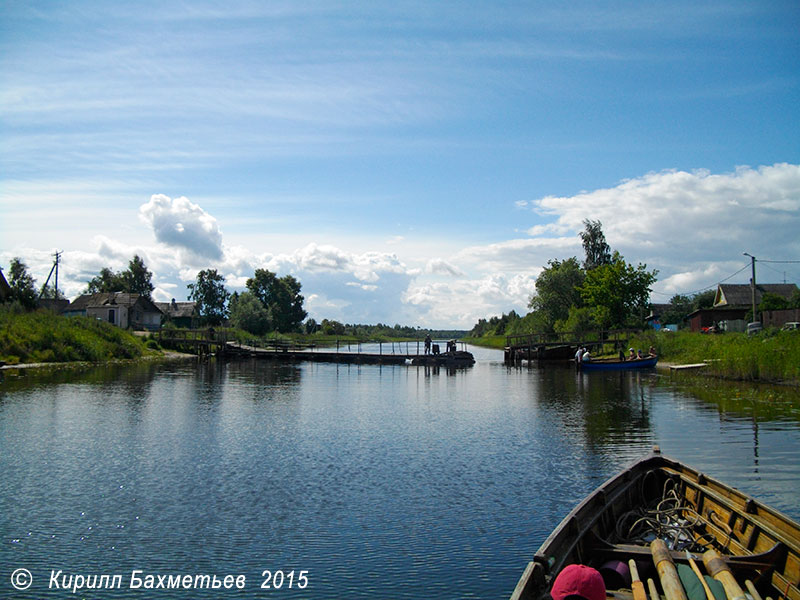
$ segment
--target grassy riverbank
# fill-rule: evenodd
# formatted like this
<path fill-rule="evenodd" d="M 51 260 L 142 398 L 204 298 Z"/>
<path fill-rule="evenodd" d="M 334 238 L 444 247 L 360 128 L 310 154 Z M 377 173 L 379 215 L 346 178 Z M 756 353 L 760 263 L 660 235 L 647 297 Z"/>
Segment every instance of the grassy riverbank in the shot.
<path fill-rule="evenodd" d="M 647 348 L 651 345 L 655 346 L 661 360 L 677 364 L 707 363 L 706 372 L 722 377 L 750 381 L 764 381 L 790 383 L 800 386 L 800 334 L 796 332 L 765 332 L 751 337 L 741 333 L 705 334 L 685 332 L 661 333 L 650 331 L 642 334 L 631 343 L 634 347 Z"/>
<path fill-rule="evenodd" d="M 459 340 L 469 344 L 482 347 L 498 349 L 504 349 L 506 345 L 506 336 L 502 336 L 490 335 L 492 336 L 472 337 L 466 337 Z"/>
<path fill-rule="evenodd" d="M 129 332 L 109 324 L 85 317 L 66 318 L 44 310 L 26 312 L 11 305 L 2 305 L 0 309 L 0 360 L 8 364 L 87 361 L 96 362 L 123 359 L 134 359 L 155 353 L 145 341 Z"/>
<path fill-rule="evenodd" d="M 630 342 L 631 346 L 646 351 L 651 345 L 655 347 L 661 363 L 684 364 L 708 363 L 703 372 L 720 377 L 735 380 L 776 382 L 800 385 L 800 331 L 784 332 L 780 331 L 764 332 L 754 336 L 748 336 L 742 333 L 704 334 L 685 331 L 664 333 L 651 330 L 644 332 Z M 506 342 L 505 336 L 486 336 L 478 338 L 466 338 L 462 341 L 479 346 L 502 349 Z"/>

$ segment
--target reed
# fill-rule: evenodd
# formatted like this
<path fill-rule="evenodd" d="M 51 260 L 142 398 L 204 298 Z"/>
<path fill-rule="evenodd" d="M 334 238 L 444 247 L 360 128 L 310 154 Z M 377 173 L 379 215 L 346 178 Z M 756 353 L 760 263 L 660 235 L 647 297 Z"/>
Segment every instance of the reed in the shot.
<path fill-rule="evenodd" d="M 783 331 L 767 332 L 752 336 L 741 333 L 705 334 L 690 332 L 675 332 L 667 333 L 650 331 L 642 334 L 634 340 L 634 346 L 648 348 L 651 344 L 655 347 L 662 361 L 673 363 L 691 363 L 708 362 L 707 370 L 716 375 L 736 379 L 756 381 L 777 381 L 800 384 L 800 334 L 795 331 Z"/>

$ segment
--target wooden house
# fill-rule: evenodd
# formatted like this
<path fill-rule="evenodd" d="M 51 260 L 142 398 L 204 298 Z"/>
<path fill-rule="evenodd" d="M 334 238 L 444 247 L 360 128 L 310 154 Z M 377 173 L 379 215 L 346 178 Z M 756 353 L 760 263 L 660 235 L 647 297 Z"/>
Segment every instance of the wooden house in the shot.
<path fill-rule="evenodd" d="M 727 331 L 744 331 L 746 326 L 746 317 L 752 310 L 752 290 L 750 284 L 719 284 L 716 291 L 714 304 L 712 308 L 700 309 L 693 312 L 688 317 L 692 331 L 703 331 L 711 327 L 718 328 Z M 798 288 L 795 284 L 757 284 L 755 292 L 756 307 L 761 301 L 764 294 L 769 293 L 774 294 L 789 301 Z"/>
<path fill-rule="evenodd" d="M 12 293 L 10 286 L 4 276 L 0 268 L 0 302 L 4 302 L 11 297 Z"/>
<path fill-rule="evenodd" d="M 68 305 L 63 314 L 67 316 L 82 315 L 111 323 L 119 327 L 143 330 L 158 330 L 161 325 L 162 313 L 150 298 L 142 295 L 119 292 L 81 295 Z"/>
<path fill-rule="evenodd" d="M 178 302 L 174 299 L 170 302 L 155 302 L 156 305 L 162 313 L 164 323 L 172 323 L 178 327 L 187 328 L 196 328 L 199 321 L 199 315 L 196 302 Z"/>
<path fill-rule="evenodd" d="M 737 307 L 752 308 L 752 289 L 750 284 L 719 284 L 716 293 L 714 303 L 714 307 L 726 306 Z M 765 293 L 770 293 L 783 298 L 788 301 L 799 288 L 794 284 L 757 284 L 755 291 L 755 302 L 757 306 L 760 303 Z"/>

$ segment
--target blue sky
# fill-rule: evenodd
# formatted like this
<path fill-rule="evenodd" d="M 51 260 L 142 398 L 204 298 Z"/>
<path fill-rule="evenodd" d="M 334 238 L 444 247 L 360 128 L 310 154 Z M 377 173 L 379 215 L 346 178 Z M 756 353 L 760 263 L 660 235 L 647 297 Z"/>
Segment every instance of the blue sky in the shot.
<path fill-rule="evenodd" d="M 300 278 L 311 317 L 361 322 L 468 328 L 479 318 L 525 308 L 538 274 L 551 258 L 583 257 L 578 235 L 586 218 L 601 220 L 609 243 L 630 261 L 660 270 L 652 301 L 714 285 L 749 264 L 742 251 L 773 261 L 800 260 L 800 6 L 795 2 L 570 2 L 139 2 L 135 3 L 6 1 L 0 11 L 0 266 L 20 255 L 41 283 L 47 275 L 53 250 L 64 251 L 60 286 L 75 297 L 102 267 L 122 268 L 138 252 L 154 273 L 157 299 L 182 298 L 200 268 L 217 268 L 235 290 L 259 267 Z M 759 280 L 800 282 L 798 263 L 759 263 Z M 747 282 L 746 268 L 729 281 Z"/>

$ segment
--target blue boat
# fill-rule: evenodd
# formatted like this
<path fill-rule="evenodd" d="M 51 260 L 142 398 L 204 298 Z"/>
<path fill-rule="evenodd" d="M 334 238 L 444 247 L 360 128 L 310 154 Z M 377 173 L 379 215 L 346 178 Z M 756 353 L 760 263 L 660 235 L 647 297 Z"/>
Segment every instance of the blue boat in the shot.
<path fill-rule="evenodd" d="M 646 369 L 655 367 L 658 360 L 656 356 L 653 356 L 644 358 L 623 361 L 615 360 L 604 360 L 602 359 L 579 363 L 579 368 L 584 371 L 628 370 L 633 369 Z"/>

